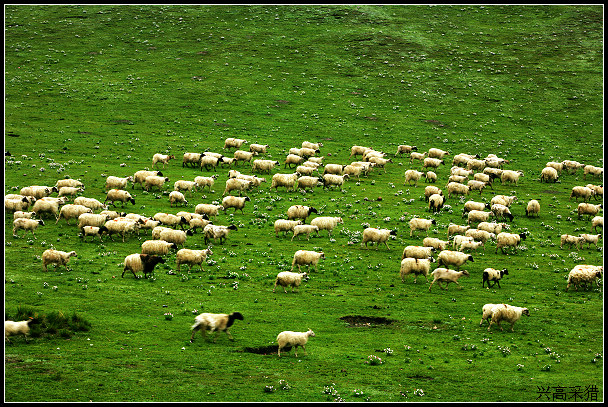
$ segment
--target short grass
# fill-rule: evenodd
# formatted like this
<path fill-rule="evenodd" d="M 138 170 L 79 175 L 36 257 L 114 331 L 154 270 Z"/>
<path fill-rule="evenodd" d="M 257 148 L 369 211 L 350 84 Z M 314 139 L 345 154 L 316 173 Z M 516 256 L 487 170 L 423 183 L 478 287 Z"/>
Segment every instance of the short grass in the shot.
<path fill-rule="evenodd" d="M 86 185 L 85 196 L 104 200 L 104 181 L 107 175 L 127 176 L 150 166 L 154 152 L 176 155 L 164 172 L 171 180 L 195 178 L 201 170 L 180 167 L 183 152 L 220 151 L 227 136 L 271 145 L 267 155 L 282 162 L 288 149 L 306 140 L 322 142 L 326 162 L 347 164 L 351 145 L 364 145 L 393 154 L 399 144 L 417 145 L 420 152 L 436 146 L 452 153 L 437 173 L 444 186 L 453 155 L 462 152 L 508 158 L 507 168 L 525 171 L 519 186 L 498 184 L 472 199 L 488 201 L 494 193 L 517 194 L 511 230 L 528 232 L 528 238 L 515 254 L 495 254 L 492 243 L 466 267 L 472 275 L 445 290 L 399 278 L 400 256 L 405 245 L 422 243 L 423 232 L 410 237 L 407 222 L 412 216 L 434 217 L 438 222 L 429 235 L 444 238 L 449 222 L 461 223 L 463 199 L 452 199 L 438 215 L 429 214 L 422 196 L 425 185 L 403 186 L 403 171 L 421 166 L 399 156 L 383 171 L 347 183 L 343 191 L 290 192 L 269 190 L 269 182 L 253 192 L 243 214 L 221 214 L 216 223 L 238 225 L 223 245 L 215 244 L 205 271 L 176 273 L 173 253 L 151 279 L 120 278 L 124 256 L 138 251 L 145 236 L 81 243 L 74 223 L 48 221 L 35 235 L 12 237 L 12 215 L 5 217 L 5 314 L 12 318 L 21 306 L 43 313 L 77 314 L 92 327 L 67 339 L 55 336 L 15 340 L 5 347 L 5 401 L 490 401 L 550 401 L 563 390 L 571 400 L 603 401 L 603 288 L 565 292 L 567 272 L 578 263 L 602 264 L 603 248 L 559 249 L 559 235 L 590 232 L 590 220 L 576 217 L 576 202 L 568 200 L 571 187 L 603 180 L 584 180 L 580 171 L 556 184 L 542 184 L 537 179 L 546 161 L 570 159 L 602 167 L 602 8 L 598 6 L 150 6 L 5 6 L 5 149 L 13 155 L 5 160 L 5 194 L 29 185 L 52 185 L 62 177 L 80 178 Z M 309 241 L 274 236 L 272 225 L 293 203 L 318 207 L 319 214 L 344 217 L 331 240 L 324 234 Z M 292 254 L 299 248 L 324 250 L 326 257 L 296 293 L 271 292 L 276 272 L 290 269 Z M 194 315 L 201 312 L 238 312 L 246 318 L 233 326 L 234 343 L 221 334 L 216 343 L 189 339 Z M 478 327 L 482 305 L 492 301 L 529 307 L 531 316 L 518 321 L 513 332 Z M 306 354 L 277 356 L 272 349 L 278 331 L 314 329 Z M 181 210 L 168 207 L 168 187 L 164 192 L 135 190 L 136 205 L 125 209 L 147 215 Z M 360 236 L 365 224 L 399 230 L 389 248 L 360 248 Z M 40 256 L 46 248 L 78 251 L 70 269 L 42 271 Z M 197 203 L 220 201 L 228 171 L 222 168 L 213 191 L 188 195 L 190 211 Z M 481 272 L 486 267 L 509 268 L 501 288 L 481 289 Z M 540 218 L 525 218 L 524 209 L 528 199 L 539 199 L 542 207 Z M 188 238 L 187 248 L 206 248 L 201 234 Z M 366 363 L 371 354 L 383 359 L 380 365 Z"/>

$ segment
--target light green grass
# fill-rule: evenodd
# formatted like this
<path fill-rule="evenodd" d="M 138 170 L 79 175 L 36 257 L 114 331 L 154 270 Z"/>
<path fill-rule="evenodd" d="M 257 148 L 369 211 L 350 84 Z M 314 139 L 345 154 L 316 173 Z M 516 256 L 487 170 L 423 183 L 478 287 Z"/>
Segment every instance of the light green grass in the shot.
<path fill-rule="evenodd" d="M 305 140 L 322 142 L 325 162 L 347 164 L 351 145 L 367 145 L 394 155 L 398 144 L 417 145 L 420 152 L 436 146 L 452 153 L 437 172 L 444 187 L 452 157 L 458 153 L 496 154 L 511 161 L 506 168 L 525 171 L 519 186 L 497 185 L 470 199 L 488 201 L 493 194 L 517 194 L 511 230 L 530 232 L 524 246 L 514 255 L 495 254 L 491 243 L 465 267 L 472 275 L 444 292 L 421 279 L 400 281 L 399 266 L 404 246 L 422 243 L 423 232 L 410 237 L 407 222 L 412 216 L 429 217 L 423 197 L 424 184 L 403 186 L 403 171 L 421 166 L 399 156 L 383 171 L 346 184 L 344 192 L 316 190 L 308 194 L 269 191 L 270 180 L 251 193 L 244 214 L 220 214 L 217 223 L 238 225 L 224 245 L 215 245 L 205 270 L 176 275 L 174 253 L 150 280 L 120 277 L 124 256 L 137 252 L 150 235 L 82 244 L 75 226 L 49 219 L 35 236 L 12 237 L 12 215 L 5 217 L 5 309 L 11 317 L 20 305 L 47 312 L 76 313 L 92 323 L 91 331 L 66 338 L 34 338 L 27 344 L 19 338 L 5 348 L 5 397 L 7 401 L 364 401 L 537 401 L 539 386 L 598 387 L 597 400 L 603 400 L 603 288 L 564 292 L 568 272 L 576 263 L 602 264 L 603 249 L 559 249 L 559 234 L 591 233 L 589 220 L 576 218 L 576 203 L 568 199 L 572 186 L 603 182 L 564 173 L 559 184 L 541 184 L 537 179 L 546 161 L 570 159 L 602 167 L 602 9 L 596 6 L 7 6 L 5 10 L 5 147 L 13 156 L 5 162 L 5 194 L 29 185 L 51 185 L 64 176 L 83 180 L 86 196 L 105 199 L 104 185 L 107 175 L 127 176 L 150 166 L 154 152 L 175 154 L 164 174 L 171 179 L 164 192 L 134 190 L 136 205 L 125 210 L 147 215 L 182 210 L 168 207 L 168 193 L 174 181 L 211 173 L 180 166 L 183 152 L 220 151 L 227 136 L 270 145 L 268 156 L 281 162 L 281 173 L 286 152 Z M 294 203 L 317 207 L 320 215 L 344 217 L 331 242 L 325 233 L 308 241 L 274 236 L 272 225 Z M 290 269 L 293 253 L 300 248 L 324 250 L 326 257 L 296 293 L 271 292 L 277 272 Z M 232 326 L 233 343 L 223 333 L 215 344 L 198 337 L 190 344 L 190 327 L 196 313 L 240 311 L 246 318 Z M 532 313 L 504 332 L 478 327 L 483 303 L 526 305 Z M 314 329 L 306 354 L 264 355 L 244 351 L 273 345 L 279 331 Z M 365 225 L 399 230 L 387 248 L 360 248 L 360 233 Z M 46 248 L 78 251 L 68 270 L 42 272 L 40 256 Z M 461 199 L 450 199 L 428 235 L 444 238 L 449 222 L 463 224 Z M 221 200 L 228 168 L 221 170 L 213 192 L 188 194 L 190 212 L 196 204 Z M 481 289 L 481 273 L 485 267 L 509 268 L 501 288 Z M 352 327 L 339 318 L 351 315 L 389 318 L 393 324 Z M 523 211 L 529 198 L 541 201 L 541 217 L 527 219 Z M 206 248 L 200 233 L 187 239 L 188 248 Z M 384 363 L 375 367 L 365 363 L 369 354 L 381 357 Z M 282 390 L 279 381 L 285 380 L 291 388 Z"/>

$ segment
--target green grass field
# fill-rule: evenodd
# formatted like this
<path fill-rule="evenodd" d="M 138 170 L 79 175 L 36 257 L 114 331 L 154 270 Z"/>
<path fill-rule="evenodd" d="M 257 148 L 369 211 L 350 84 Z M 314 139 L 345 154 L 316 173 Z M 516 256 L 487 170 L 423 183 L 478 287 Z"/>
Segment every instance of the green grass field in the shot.
<path fill-rule="evenodd" d="M 222 151 L 227 136 L 271 146 L 266 156 L 282 163 L 273 172 L 292 173 L 282 165 L 288 150 L 304 141 L 323 142 L 324 163 L 350 164 L 350 146 L 363 145 L 388 153 L 394 162 L 360 180 L 348 180 L 342 192 L 318 187 L 309 193 L 270 190 L 270 178 L 250 195 L 244 213 L 220 213 L 216 224 L 239 226 L 223 245 L 215 244 L 204 270 L 177 273 L 172 253 L 150 279 L 120 278 L 124 256 L 139 252 L 149 234 L 81 243 L 75 223 L 48 218 L 35 234 L 12 236 L 12 213 L 5 214 L 5 316 L 13 318 L 21 307 L 46 315 L 76 315 L 90 323 L 89 331 L 15 338 L 5 345 L 5 402 L 231 401 L 252 402 L 392 401 L 463 402 L 603 401 L 603 286 L 565 292 L 568 272 L 577 264 L 603 264 L 603 248 L 560 249 L 560 234 L 593 233 L 587 216 L 579 219 L 570 192 L 573 186 L 604 181 L 562 172 L 558 184 L 539 183 L 539 174 L 547 161 L 573 160 L 603 168 L 603 8 L 599 6 L 362 6 L 168 6 L 35 6 L 5 5 L 5 152 L 5 195 L 30 185 L 51 185 L 65 177 L 80 179 L 87 186 L 83 195 L 104 201 L 106 176 L 124 177 L 151 166 L 154 153 L 175 154 L 163 172 L 170 180 L 162 192 L 128 188 L 137 202 L 124 210 L 149 216 L 183 209 L 169 206 L 168 195 L 175 181 L 215 173 L 181 166 L 183 152 Z M 410 237 L 408 222 L 414 215 L 438 221 L 428 235 L 445 239 L 448 223 L 466 224 L 461 215 L 465 199 L 488 202 L 494 194 L 517 195 L 510 230 L 529 234 L 515 254 L 496 253 L 492 241 L 463 267 L 471 273 L 444 291 L 410 275 L 403 283 L 398 275 L 403 247 L 423 244 L 424 231 Z M 404 186 L 404 170 L 422 166 L 394 153 L 400 144 L 416 145 L 421 153 L 434 146 L 451 152 L 437 173 L 444 192 L 454 154 L 495 154 L 510 161 L 504 168 L 525 172 L 518 185 L 495 183 L 493 188 L 463 199 L 451 198 L 439 214 L 429 213 L 423 195 L 426 182 Z M 324 232 L 308 241 L 274 236 L 273 224 L 294 203 L 315 206 L 319 215 L 343 217 L 331 240 Z M 277 272 L 290 270 L 294 251 L 301 249 L 324 251 L 326 257 L 294 293 L 271 292 Z M 198 337 L 190 344 L 190 328 L 198 312 L 229 313 L 236 310 L 245 316 L 231 328 L 234 342 L 221 333 L 216 343 Z M 516 322 L 514 332 L 478 326 L 484 303 L 505 303 L 528 307 L 531 315 Z M 306 331 L 309 327 L 316 333 L 303 352 L 275 355 L 276 335 L 283 330 Z M 191 213 L 197 204 L 221 201 L 229 168 L 221 168 L 213 190 L 187 194 Z M 41 253 L 48 248 L 78 252 L 66 269 L 42 271 Z M 361 248 L 361 233 L 365 225 L 398 230 L 386 246 Z M 499 288 L 482 289 L 482 271 L 487 267 L 509 269 Z M 541 202 L 540 218 L 527 218 L 523 212 L 529 199 Z M 187 248 L 206 248 L 201 232 L 187 239 Z M 372 355 L 382 358 L 382 364 L 367 363 Z M 250 167 L 241 164 L 235 168 L 249 175 Z"/>

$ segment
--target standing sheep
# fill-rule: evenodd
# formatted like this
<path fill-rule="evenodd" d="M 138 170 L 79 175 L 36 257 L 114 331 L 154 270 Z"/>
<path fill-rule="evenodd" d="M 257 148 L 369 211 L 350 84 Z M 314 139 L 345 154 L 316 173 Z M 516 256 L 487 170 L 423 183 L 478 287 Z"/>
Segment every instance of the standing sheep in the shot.
<path fill-rule="evenodd" d="M 489 211 L 484 211 L 472 210 L 468 213 L 467 218 L 467 224 L 476 223 L 486 222 L 490 219 L 488 218 L 495 216 L 493 212 Z"/>
<path fill-rule="evenodd" d="M 132 189 L 134 189 L 135 184 L 139 184 L 142 188 L 146 177 L 155 175 L 156 176 L 163 176 L 162 172 L 160 171 L 155 171 L 142 170 L 135 172 L 133 176 L 133 180 Z M 113 188 L 116 189 L 121 189 L 119 188 Z"/>
<path fill-rule="evenodd" d="M 244 207 L 246 202 L 252 200 L 247 196 L 242 197 L 230 196 L 225 196 L 222 201 L 222 207 L 225 214 L 227 209 L 233 208 L 235 213 L 239 209 L 244 215 Z"/>
<path fill-rule="evenodd" d="M 170 249 L 176 250 L 178 246 L 174 243 L 163 240 L 147 240 L 142 243 L 142 249 L 141 253 L 143 254 L 163 256 L 168 254 Z"/>
<path fill-rule="evenodd" d="M 434 194 L 429 197 L 429 211 L 436 213 L 440 211 L 444 204 L 444 197 L 438 194 Z"/>
<path fill-rule="evenodd" d="M 500 176 L 500 180 L 503 185 L 507 183 L 513 183 L 517 185 L 520 178 L 524 175 L 522 171 L 504 170 L 503 170 Z"/>
<path fill-rule="evenodd" d="M 87 213 L 92 213 L 91 209 L 82 205 L 69 204 L 62 207 L 56 222 L 57 224 L 60 219 L 65 218 L 68 225 L 70 219 L 78 219 L 80 215 Z"/>
<path fill-rule="evenodd" d="M 172 243 L 178 246 L 184 246 L 187 236 L 192 236 L 193 232 L 190 230 L 185 231 L 179 230 L 170 229 L 166 229 L 161 232 L 159 237 L 161 241 L 162 240 Z"/>
<path fill-rule="evenodd" d="M 436 225 L 436 221 L 437 220 L 433 219 L 413 218 L 409 221 L 410 231 L 410 236 L 412 236 L 414 231 L 418 230 L 422 230 L 426 231 L 428 237 L 428 231 L 432 225 Z"/>
<path fill-rule="evenodd" d="M 223 244 L 227 238 L 228 235 L 231 230 L 238 230 L 237 226 L 233 225 L 227 226 L 209 224 L 203 229 L 204 239 L 204 243 L 208 244 L 209 240 L 213 239 L 214 240 L 219 239 L 219 243 Z"/>
<path fill-rule="evenodd" d="M 89 208 L 94 211 L 101 209 L 103 210 L 107 209 L 106 205 L 94 198 L 91 198 L 83 197 L 79 197 L 75 198 L 74 203 L 75 204 L 84 206 Z"/>
<path fill-rule="evenodd" d="M 125 189 L 127 186 L 129 182 L 134 182 L 134 181 L 133 177 L 129 176 L 124 178 L 113 176 L 108 176 L 106 179 L 105 190 L 107 191 L 111 189 Z"/>
<path fill-rule="evenodd" d="M 381 229 L 368 227 L 363 231 L 362 240 L 361 246 L 365 245 L 366 249 L 368 242 L 375 243 L 377 244 L 377 250 L 380 243 L 384 243 L 388 250 L 390 250 L 388 246 L 387 242 L 390 236 L 396 236 L 397 232 L 396 230 L 385 229 Z"/>
<path fill-rule="evenodd" d="M 247 144 L 247 140 L 243 139 L 235 138 L 230 137 L 230 138 L 225 139 L 225 143 L 224 147 L 225 151 L 227 149 L 233 148 L 240 149 L 243 144 Z"/>
<path fill-rule="evenodd" d="M 160 154 L 158 153 L 153 155 L 152 168 L 154 168 L 159 162 L 163 164 L 163 168 L 164 170 L 166 164 L 168 164 L 169 160 L 174 159 L 175 159 L 175 155 L 170 155 Z"/>
<path fill-rule="evenodd" d="M 494 285 L 498 284 L 498 288 L 500 288 L 500 281 L 504 276 L 509 274 L 507 269 L 498 270 L 493 268 L 485 268 L 482 274 L 482 289 L 487 281 L 488 285 L 488 289 L 494 287 Z M 490 282 L 493 282 L 492 286 L 490 286 Z"/>
<path fill-rule="evenodd" d="M 546 167 L 541 171 L 540 180 L 542 182 L 552 182 L 556 183 L 558 181 L 559 177 L 558 172 L 555 168 L 551 167 Z"/>
<path fill-rule="evenodd" d="M 448 240 L 452 235 L 457 234 L 462 234 L 466 233 L 467 230 L 470 229 L 470 226 L 466 226 L 454 224 L 455 223 L 450 223 L 448 226 L 447 236 Z"/>
<path fill-rule="evenodd" d="M 277 173 L 272 176 L 271 183 L 270 191 L 274 188 L 277 192 L 279 187 L 285 187 L 287 192 L 291 189 L 293 191 L 297 190 L 296 189 L 296 184 L 298 176 L 297 173 L 287 174 L 281 173 Z"/>
<path fill-rule="evenodd" d="M 602 208 L 602 204 L 593 205 L 593 204 L 583 202 L 579 204 L 577 208 L 578 216 L 579 220 L 580 219 L 582 215 L 588 215 L 589 217 L 597 215 Z"/>
<path fill-rule="evenodd" d="M 526 234 L 524 233 L 517 234 L 513 234 L 505 232 L 502 232 L 497 235 L 496 243 L 496 247 L 495 254 L 500 247 L 502 253 L 505 254 L 504 247 L 511 247 L 516 248 L 520 241 L 526 239 Z"/>
<path fill-rule="evenodd" d="M 450 182 L 447 184 L 448 198 L 449 198 L 453 195 L 465 195 L 465 196 L 469 194 L 469 187 L 466 185 L 456 182 Z"/>
<path fill-rule="evenodd" d="M 403 145 L 399 145 L 397 148 L 397 152 L 395 153 L 395 157 L 400 154 L 402 155 L 411 153 L 413 151 L 417 151 L 417 146 Z"/>
<path fill-rule="evenodd" d="M 290 220 L 301 219 L 305 223 L 308 216 L 313 213 L 318 213 L 316 208 L 303 205 L 293 205 L 288 208 L 287 213 L 287 218 Z"/>
<path fill-rule="evenodd" d="M 169 199 L 170 207 L 172 207 L 174 203 L 177 206 L 178 203 L 184 205 L 182 206 L 187 206 L 188 202 L 185 197 L 184 194 L 178 191 L 171 191 L 169 195 Z"/>
<path fill-rule="evenodd" d="M 527 205 L 525 212 L 526 216 L 530 216 L 534 214 L 538 216 L 541 216 L 539 215 L 540 209 L 540 205 L 538 201 L 533 199 L 528 202 Z"/>
<path fill-rule="evenodd" d="M 279 232 L 284 232 L 284 236 L 289 231 L 293 232 L 293 230 L 296 225 L 300 225 L 302 224 L 302 220 L 292 220 L 282 219 L 278 219 L 274 222 L 274 226 L 275 236 L 279 238 Z"/>
<path fill-rule="evenodd" d="M 209 177 L 207 177 L 199 176 L 195 177 L 194 182 L 201 188 L 201 192 L 205 187 L 209 187 L 208 188 L 211 193 L 211 189 L 214 185 L 214 183 L 215 179 L 219 176 L 216 174 L 213 175 Z"/>
<path fill-rule="evenodd" d="M 320 259 L 325 259 L 325 256 L 323 252 L 319 252 L 304 250 L 299 250 L 295 252 L 292 263 L 291 272 L 297 264 L 298 268 L 298 271 L 301 272 L 301 265 L 306 265 L 309 272 L 310 270 L 310 266 L 314 266 L 315 273 L 317 270 L 317 265 Z"/>
<path fill-rule="evenodd" d="M 43 252 L 42 256 L 42 260 L 44 271 L 48 271 L 47 266 L 50 264 L 55 264 L 55 270 L 59 266 L 64 266 L 66 269 L 66 271 L 69 271 L 68 267 L 68 263 L 71 257 L 78 257 L 75 251 L 66 252 L 53 249 L 48 249 Z"/>
<path fill-rule="evenodd" d="M 108 201 L 113 206 L 115 206 L 114 202 L 118 201 L 122 202 L 123 207 L 126 202 L 130 202 L 135 206 L 135 200 L 128 191 L 116 189 L 112 189 L 107 192 L 106 200 L 104 202 L 106 205 Z"/>
<path fill-rule="evenodd" d="M 323 189 L 328 189 L 333 186 L 335 186 L 341 191 L 343 191 L 343 186 L 345 182 L 350 176 L 346 174 L 344 175 L 324 174 L 321 180 L 323 183 Z"/>
<path fill-rule="evenodd" d="M 276 286 L 279 285 L 284 288 L 284 292 L 287 294 L 286 287 L 292 286 L 292 292 L 294 292 L 294 289 L 300 286 L 302 280 L 306 280 L 308 278 L 308 274 L 306 272 L 302 273 L 296 273 L 290 272 L 284 271 L 286 272 L 278 272 L 273 289 L 273 292 L 275 292 Z"/>
<path fill-rule="evenodd" d="M 462 265 L 467 261 L 474 261 L 472 256 L 468 254 L 458 251 L 444 250 L 439 253 L 437 260 L 438 266 L 445 265 L 446 267 L 455 266 L 459 270 Z"/>
<path fill-rule="evenodd" d="M 568 278 L 568 282 L 565 291 L 568 291 L 571 285 L 574 285 L 576 290 L 578 291 L 578 285 L 583 284 L 587 289 L 587 284 L 592 285 L 595 281 L 598 287 L 600 287 L 598 279 L 602 279 L 603 266 L 586 265 L 576 265 L 569 273 Z"/>
<path fill-rule="evenodd" d="M 177 269 L 178 273 L 181 272 L 180 268 L 183 263 L 189 265 L 188 273 L 190 273 L 191 269 L 193 265 L 199 265 L 201 271 L 204 271 L 202 265 L 206 260 L 208 256 L 213 254 L 210 248 L 202 250 L 186 249 L 185 248 L 179 250 L 176 254 L 176 261 Z"/>
<path fill-rule="evenodd" d="M 8 338 L 15 335 L 23 335 L 27 343 L 28 337 L 30 330 L 30 325 L 32 325 L 40 322 L 37 317 L 33 318 L 31 316 L 28 320 L 20 321 L 5 320 L 5 342 L 11 342 Z"/>
<path fill-rule="evenodd" d="M 330 237 L 331 237 L 331 233 L 335 227 L 339 224 L 343 224 L 343 219 L 340 217 L 317 217 L 313 219 L 310 224 L 317 227 L 319 231 L 323 230 L 327 230 Z"/>
<path fill-rule="evenodd" d="M 592 224 L 591 226 L 595 233 L 597 230 L 598 225 L 603 231 L 603 216 L 595 216 L 592 220 Z"/>
<path fill-rule="evenodd" d="M 319 232 L 319 228 L 316 226 L 311 225 L 307 225 L 301 224 L 303 225 L 296 225 L 293 230 L 293 235 L 291 240 L 293 241 L 293 239 L 297 236 L 301 234 L 306 234 L 308 241 L 310 238 L 310 234 L 316 231 L 317 237 Z"/>
<path fill-rule="evenodd" d="M 239 312 L 233 312 L 230 314 L 222 314 L 202 313 L 195 318 L 195 323 L 191 326 L 192 332 L 190 342 L 194 341 L 195 334 L 199 329 L 204 339 L 206 336 L 206 331 L 212 332 L 217 331 L 214 339 L 214 343 L 221 332 L 226 332 L 230 340 L 234 340 L 234 339 L 229 331 L 229 329 L 237 319 L 240 320 L 244 320 L 243 315 Z"/>
<path fill-rule="evenodd" d="M 429 292 L 431 291 L 432 285 L 436 282 L 441 289 L 447 290 L 449 283 L 453 282 L 459 285 L 458 280 L 462 275 L 467 276 L 471 275 L 466 270 L 458 271 L 450 269 L 444 268 L 437 268 L 431 273 L 433 277 L 433 281 L 429 287 Z M 445 288 L 441 286 L 441 282 L 446 282 Z"/>
<path fill-rule="evenodd" d="M 507 304 L 501 304 L 492 308 L 491 313 L 491 318 L 489 326 L 487 331 L 490 331 L 492 324 L 497 324 L 502 332 L 503 328 L 500 326 L 501 321 L 506 321 L 511 323 L 511 331 L 514 332 L 514 325 L 521 317 L 523 315 L 530 316 L 528 308 L 512 306 Z"/>
<path fill-rule="evenodd" d="M 405 175 L 404 185 L 411 185 L 410 182 L 414 180 L 414 186 L 417 186 L 417 182 L 425 175 L 424 173 L 416 170 L 410 169 L 411 170 L 406 170 L 404 175 Z"/>
<path fill-rule="evenodd" d="M 121 277 L 124 277 L 124 273 L 128 270 L 132 272 L 135 278 L 139 278 L 136 273 L 142 271 L 146 279 L 148 274 L 152 274 L 156 265 L 160 263 L 165 263 L 165 261 L 162 257 L 154 255 L 135 253 L 125 257 L 123 271 Z"/>
<path fill-rule="evenodd" d="M 428 276 L 430 268 L 431 259 L 427 258 L 416 259 L 418 258 L 404 257 L 401 262 L 400 275 L 402 282 L 404 282 L 404 277 L 412 273 L 415 274 L 414 283 L 416 283 L 418 275 L 422 274 L 425 278 L 428 284 Z"/>
<path fill-rule="evenodd" d="M 277 338 L 278 348 L 278 355 L 280 358 L 280 351 L 287 346 L 294 347 L 295 356 L 297 357 L 297 347 L 301 346 L 305 353 L 306 354 L 305 346 L 307 342 L 309 337 L 314 337 L 315 333 L 310 329 L 306 332 L 284 331 L 278 334 Z"/>
<path fill-rule="evenodd" d="M 34 219 L 22 218 L 18 218 L 13 220 L 13 236 L 18 238 L 17 231 L 20 230 L 25 230 L 24 237 L 28 230 L 32 232 L 34 239 L 36 239 L 34 231 L 36 230 L 38 226 L 42 225 L 43 226 L 45 225 L 42 219 L 38 220 Z"/>

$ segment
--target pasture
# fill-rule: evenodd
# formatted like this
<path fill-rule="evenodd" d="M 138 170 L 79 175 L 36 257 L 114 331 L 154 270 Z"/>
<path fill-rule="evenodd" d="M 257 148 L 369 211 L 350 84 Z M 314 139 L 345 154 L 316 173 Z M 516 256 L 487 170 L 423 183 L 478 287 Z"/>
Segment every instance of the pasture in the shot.
<path fill-rule="evenodd" d="M 5 211 L 5 317 L 13 317 L 21 306 L 39 313 L 74 314 L 90 323 L 90 329 L 70 336 L 42 335 L 25 340 L 14 336 L 5 346 L 5 402 L 188 402 L 405 401 L 450 402 L 603 401 L 603 285 L 565 292 L 568 272 L 577 264 L 603 264 L 603 247 L 560 248 L 561 234 L 593 233 L 588 216 L 578 217 L 571 187 L 604 181 L 564 171 L 556 184 L 538 181 L 546 162 L 570 160 L 603 168 L 603 10 L 601 6 L 360 6 L 251 6 L 137 5 L 53 6 L 9 5 L 5 7 L 5 152 L 5 195 L 30 185 L 54 185 L 58 179 L 75 178 L 85 183 L 84 196 L 104 201 L 106 176 L 126 177 L 151 166 L 154 153 L 175 155 L 161 173 L 170 180 L 161 190 L 127 186 L 136 201 L 117 210 L 151 216 L 158 212 L 194 211 L 196 204 L 221 202 L 229 168 L 251 175 L 248 163 L 210 170 L 182 167 L 182 153 L 210 151 L 232 155 L 222 147 L 229 136 L 269 146 L 261 156 L 280 163 L 259 187 L 249 191 L 244 211 L 221 211 L 214 224 L 237 226 L 223 244 L 211 242 L 212 252 L 203 267 L 177 272 L 173 251 L 147 280 L 122 272 L 124 256 L 138 252 L 151 233 L 82 242 L 75 223 L 47 217 L 35 233 L 13 235 L 13 215 Z M 408 222 L 414 217 L 436 219 L 427 236 L 445 239 L 449 223 L 467 224 L 461 213 L 466 200 L 488 202 L 495 194 L 516 195 L 508 231 L 528 236 L 513 253 L 502 254 L 491 240 L 462 267 L 470 273 L 444 291 L 420 277 L 399 278 L 403 248 L 421 244 L 426 232 L 410 232 Z M 398 144 L 416 145 L 420 153 L 436 147 L 450 152 L 436 172 L 445 196 L 453 156 L 459 153 L 494 154 L 509 161 L 503 168 L 524 172 L 517 185 L 500 183 L 465 197 L 450 197 L 439 213 L 431 213 L 424 198 L 425 180 L 404 186 L 404 171 L 423 167 L 396 153 Z M 347 180 L 342 190 L 317 187 L 312 191 L 270 190 L 272 174 L 295 172 L 283 164 L 290 148 L 301 146 L 302 141 L 322 142 L 323 163 L 350 164 L 350 146 L 363 145 L 387 153 L 392 162 L 365 177 Z M 344 220 L 331 235 L 275 236 L 273 225 L 295 203 L 316 207 L 318 216 L 339 216 Z M 290 270 L 293 254 L 299 249 L 323 251 L 326 256 L 295 291 L 272 290 L 277 273 Z M 191 327 L 198 313 L 233 313 L 243 313 L 230 329 L 234 342 L 221 332 L 215 343 L 198 335 L 190 344 Z M 509 331 L 478 324 L 485 303 L 506 303 L 530 309 Z M 213 189 L 186 194 L 187 207 L 170 207 L 168 196 L 175 181 L 218 173 Z M 286 330 L 305 332 L 310 327 L 316 334 L 295 358 L 293 350 L 276 355 L 276 334 Z M 41 254 L 46 248 L 78 252 L 68 266 L 43 272 Z M 361 234 L 367 226 L 397 230 L 386 246 L 361 247 Z M 482 289 L 482 271 L 488 267 L 510 270 L 497 287 Z M 524 211 L 530 198 L 541 202 L 540 217 L 527 217 Z M 199 230 L 184 245 L 192 249 L 208 248 Z"/>

